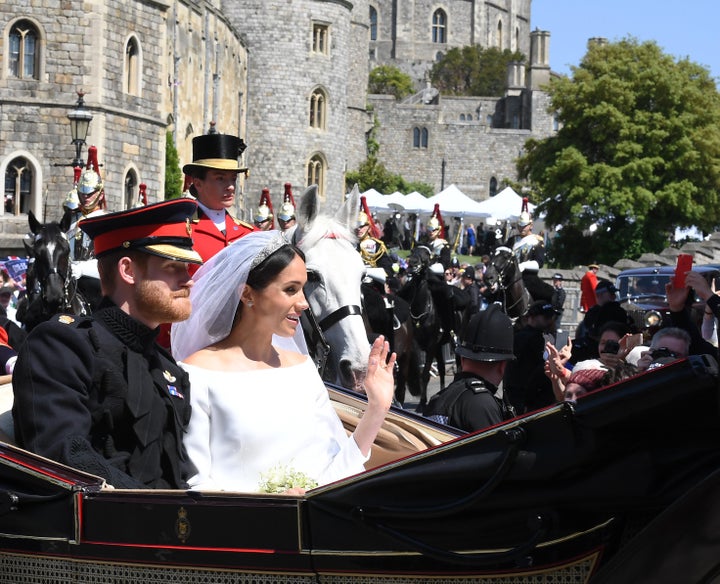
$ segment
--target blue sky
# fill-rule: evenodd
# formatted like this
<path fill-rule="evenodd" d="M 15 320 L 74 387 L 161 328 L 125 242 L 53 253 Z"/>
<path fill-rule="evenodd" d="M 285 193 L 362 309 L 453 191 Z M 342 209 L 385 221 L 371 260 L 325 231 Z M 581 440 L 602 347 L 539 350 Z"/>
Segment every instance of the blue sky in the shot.
<path fill-rule="evenodd" d="M 633 36 L 641 41 L 654 40 L 666 53 L 678 58 L 688 57 L 692 61 L 708 68 L 712 77 L 720 84 L 720 0 L 692 0 L 683 3 L 667 0 L 532 0 L 531 28 L 550 31 L 550 63 L 553 70 L 561 73 L 570 74 L 570 65 L 578 65 L 586 51 L 587 39 L 594 37 L 604 37 L 611 41 L 619 40 L 627 36 Z"/>

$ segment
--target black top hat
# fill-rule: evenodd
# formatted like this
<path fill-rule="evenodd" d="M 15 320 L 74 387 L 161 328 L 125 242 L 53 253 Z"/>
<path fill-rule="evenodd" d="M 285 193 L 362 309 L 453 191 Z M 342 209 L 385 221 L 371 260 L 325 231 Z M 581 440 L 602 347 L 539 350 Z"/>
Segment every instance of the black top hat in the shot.
<path fill-rule="evenodd" d="M 514 336 L 511 319 L 495 304 L 490 304 L 488 308 L 473 315 L 464 330 L 462 338 L 455 351 L 457 355 L 473 360 L 490 362 L 516 359 L 513 353 L 513 344 Z"/>
<path fill-rule="evenodd" d="M 193 249 L 192 230 L 190 220 L 197 211 L 197 203 L 189 198 L 171 200 L 132 209 L 84 219 L 79 224 L 81 229 L 93 239 L 95 256 L 99 258 L 117 250 L 128 250 L 133 249 L 173 260 L 197 264 L 202 264 L 202 257 Z"/>
<path fill-rule="evenodd" d="M 248 168 L 241 168 L 238 161 L 239 156 L 243 153 L 246 148 L 244 141 L 239 137 L 231 135 L 214 133 L 193 137 L 193 162 L 185 165 L 183 169 L 183 174 L 192 175 L 196 169 L 204 169 L 227 170 L 241 172 L 246 172 Z"/>

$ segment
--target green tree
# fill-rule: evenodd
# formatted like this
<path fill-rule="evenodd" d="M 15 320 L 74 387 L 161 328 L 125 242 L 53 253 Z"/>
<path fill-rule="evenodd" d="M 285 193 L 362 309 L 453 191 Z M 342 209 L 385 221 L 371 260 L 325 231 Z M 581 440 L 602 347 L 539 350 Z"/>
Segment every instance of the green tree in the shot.
<path fill-rule="evenodd" d="M 461 96 L 502 96 L 507 88 L 507 71 L 509 63 L 515 61 L 524 61 L 525 57 L 520 52 L 513 52 L 507 49 L 502 51 L 496 47 L 484 48 L 478 45 L 451 48 L 439 61 L 434 64 L 430 72 L 430 79 L 433 85 L 443 94 Z"/>
<path fill-rule="evenodd" d="M 578 67 L 573 67 L 572 76 L 553 79 L 548 89 L 551 101 L 550 109 L 557 112 L 560 128 L 556 134 L 543 140 L 531 140 L 526 143 L 526 154 L 517 161 L 520 176 L 530 181 L 535 201 L 539 201 L 548 226 L 563 226 L 553 247 L 552 256 L 562 265 L 575 265 L 595 260 L 611 264 L 623 257 L 633 257 L 645 252 L 659 252 L 666 246 L 676 227 L 696 226 L 705 231 L 714 230 L 720 219 L 720 95 L 707 69 L 684 59 L 678 61 L 662 52 L 656 43 L 627 38 L 615 43 L 592 45 Z"/>
<path fill-rule="evenodd" d="M 415 93 L 414 85 L 410 76 L 404 73 L 395 66 L 387 65 L 382 65 L 375 68 L 370 72 L 369 77 L 368 92 L 372 94 L 379 94 L 392 95 L 399 100 Z"/>
<path fill-rule="evenodd" d="M 180 166 L 179 156 L 173 140 L 172 132 L 166 132 L 166 139 L 165 179 L 165 185 L 164 197 L 166 200 L 180 197 L 182 195 L 183 175 Z"/>

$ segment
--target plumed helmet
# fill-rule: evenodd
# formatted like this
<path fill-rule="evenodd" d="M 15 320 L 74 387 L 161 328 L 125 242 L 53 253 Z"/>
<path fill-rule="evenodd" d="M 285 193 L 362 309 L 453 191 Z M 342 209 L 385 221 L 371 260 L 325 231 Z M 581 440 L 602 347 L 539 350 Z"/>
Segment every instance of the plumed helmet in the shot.
<path fill-rule="evenodd" d="M 258 208 L 254 216 L 255 223 L 260 223 L 267 220 L 272 218 L 273 215 L 268 206 L 262 203 Z"/>
<path fill-rule="evenodd" d="M 281 205 L 279 215 L 278 213 L 278 218 L 283 221 L 288 221 L 295 218 L 295 205 L 293 196 L 291 183 L 284 183 L 284 189 L 283 204 Z"/>
<path fill-rule="evenodd" d="M 77 183 L 77 190 L 79 202 L 84 213 L 88 213 L 94 210 L 102 203 L 104 196 L 104 185 L 101 177 L 99 173 L 99 165 L 97 155 L 97 147 L 91 145 L 88 149 L 88 158 L 86 168 L 83 170 Z"/>
<path fill-rule="evenodd" d="M 364 211 L 360 211 L 358 214 L 357 225 L 358 228 L 363 227 L 367 225 L 369 225 L 369 220 L 368 216 Z"/>
<path fill-rule="evenodd" d="M 521 229 L 529 225 L 533 222 L 532 218 L 529 212 L 529 201 L 527 197 L 523 197 L 521 207 L 521 212 L 517 222 L 517 226 Z"/>
<path fill-rule="evenodd" d="M 517 226 L 521 229 L 533 223 L 533 220 L 531 216 L 528 212 L 522 212 L 519 217 L 517 221 Z"/>
<path fill-rule="evenodd" d="M 427 225 L 427 229 L 430 231 L 435 231 L 439 229 L 440 229 L 440 225 L 439 220 L 435 217 L 433 216 L 428 220 Z"/>
<path fill-rule="evenodd" d="M 283 221 L 289 221 L 295 217 L 295 209 L 292 204 L 288 202 L 284 202 L 281 206 L 278 216 L 279 219 Z"/>
<path fill-rule="evenodd" d="M 461 339 L 456 348 L 456 354 L 472 360 L 490 362 L 510 360 L 515 359 L 513 352 L 513 342 L 514 334 L 511 320 L 500 308 L 497 304 L 490 304 L 488 308 L 473 315 L 465 328 Z"/>

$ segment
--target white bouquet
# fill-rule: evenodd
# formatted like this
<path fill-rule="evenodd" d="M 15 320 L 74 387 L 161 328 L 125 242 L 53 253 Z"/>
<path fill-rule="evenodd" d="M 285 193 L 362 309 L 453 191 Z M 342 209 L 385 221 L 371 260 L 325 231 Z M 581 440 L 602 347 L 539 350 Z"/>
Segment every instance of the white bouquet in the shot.
<path fill-rule="evenodd" d="M 261 474 L 261 480 L 259 486 L 259 491 L 265 493 L 280 494 L 292 488 L 301 488 L 307 490 L 317 487 L 318 485 L 317 481 L 305 474 L 292 468 L 278 464 L 267 471 Z"/>

